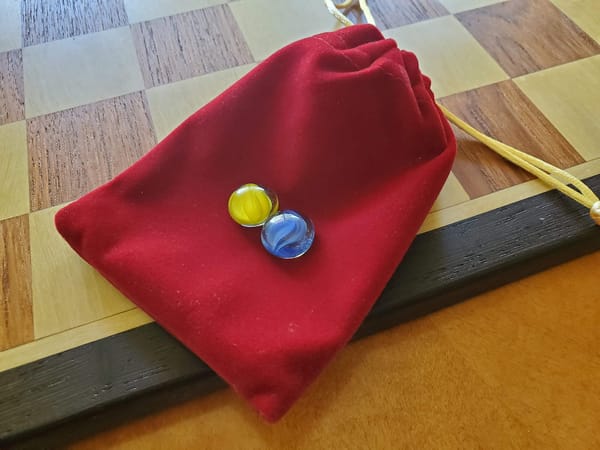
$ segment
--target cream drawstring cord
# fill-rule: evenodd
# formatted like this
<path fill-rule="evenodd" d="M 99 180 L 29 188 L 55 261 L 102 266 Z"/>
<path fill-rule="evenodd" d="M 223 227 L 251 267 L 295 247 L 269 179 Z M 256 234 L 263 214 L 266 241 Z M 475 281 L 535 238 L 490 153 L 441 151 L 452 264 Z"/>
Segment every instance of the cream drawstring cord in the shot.
<path fill-rule="evenodd" d="M 542 160 L 492 138 L 477 130 L 456 116 L 442 105 L 438 103 L 438 106 L 448 120 L 462 130 L 488 147 L 502 157 L 532 174 L 541 180 L 589 209 L 591 217 L 597 225 L 600 225 L 600 199 L 591 189 L 575 176 Z M 375 25 L 375 21 L 366 0 L 346 0 L 336 5 L 332 0 L 324 0 L 329 11 L 339 22 L 346 26 L 355 25 L 340 9 L 346 13 L 353 9 L 360 9 L 368 23 Z"/>

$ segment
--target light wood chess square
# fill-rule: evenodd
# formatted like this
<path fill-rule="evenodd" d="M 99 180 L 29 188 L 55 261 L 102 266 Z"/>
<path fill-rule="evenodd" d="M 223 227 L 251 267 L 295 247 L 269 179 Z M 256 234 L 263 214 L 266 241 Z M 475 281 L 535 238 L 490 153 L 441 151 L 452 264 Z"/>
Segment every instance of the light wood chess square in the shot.
<path fill-rule="evenodd" d="M 29 187 L 27 142 L 26 135 L 26 128 L 24 120 L 5 125 L 0 127 L 0 220 L 29 213 L 29 197 L 28 193 Z"/>
<path fill-rule="evenodd" d="M 3 0 L 0 4 L 0 52 L 20 48 L 22 45 L 21 16 L 21 4 L 20 0 Z"/>
<path fill-rule="evenodd" d="M 29 47 L 23 48 L 26 117 L 30 118 L 114 97 L 143 89 L 143 81 L 129 27 L 122 27 Z"/>
<path fill-rule="evenodd" d="M 501 2 L 507 0 L 439 0 L 450 12 L 455 13 L 467 10 L 479 8 Z"/>
<path fill-rule="evenodd" d="M 29 214 L 31 250 L 31 266 L 33 305 L 34 331 L 36 339 L 76 327 L 134 308 L 134 306 L 105 279 L 75 253 L 58 233 L 54 225 L 54 216 L 60 207 L 55 207 Z"/>
<path fill-rule="evenodd" d="M 332 30 L 336 22 L 325 8 L 322 0 L 287 0 L 283 1 L 261 0 L 240 0 L 229 4 L 231 9 L 245 37 L 247 43 L 256 61 L 261 61 L 282 47 L 296 40 L 318 33 Z"/>
<path fill-rule="evenodd" d="M 148 89 L 146 93 L 150 110 L 158 139 L 161 140 L 183 121 L 201 107 L 217 96 L 253 68 L 255 64 L 250 64 L 185 80 Z"/>
<path fill-rule="evenodd" d="M 492 57 L 488 54 L 468 31 L 452 15 L 430 20 L 398 28 L 388 30 L 383 34 L 396 40 L 400 48 L 414 52 L 419 59 L 421 70 L 432 79 L 432 89 L 437 97 L 443 97 L 455 93 L 494 83 L 509 78 L 506 74 Z"/>
<path fill-rule="evenodd" d="M 600 157 L 600 127 L 599 123 L 600 113 L 600 55 L 592 57 L 517 78 L 515 82 L 531 100 L 577 150 L 585 159 L 589 161 Z"/>
<path fill-rule="evenodd" d="M 560 168 L 567 168 L 585 162 L 581 156 L 543 115 L 512 81 L 508 80 L 503 82 L 460 93 L 441 99 L 441 103 L 468 123 L 498 140 L 542 159 Z M 524 182 L 532 178 L 530 174 L 510 163 L 461 130 L 455 128 L 458 145 L 458 152 L 453 171 L 470 197 L 474 198 Z"/>
<path fill-rule="evenodd" d="M 127 17 L 122 0 L 96 0 L 92 1 L 70 0 L 22 0 L 21 5 L 24 46 L 29 46 L 47 42 L 96 32 L 127 25 Z"/>
<path fill-rule="evenodd" d="M 585 32 L 599 43 L 600 43 L 600 2 L 597 0 L 551 0 L 558 8 L 574 22 Z"/>
<path fill-rule="evenodd" d="M 124 0 L 125 7 L 130 24 L 152 20 L 158 18 L 165 17 L 221 4 L 227 3 L 229 0 Z"/>

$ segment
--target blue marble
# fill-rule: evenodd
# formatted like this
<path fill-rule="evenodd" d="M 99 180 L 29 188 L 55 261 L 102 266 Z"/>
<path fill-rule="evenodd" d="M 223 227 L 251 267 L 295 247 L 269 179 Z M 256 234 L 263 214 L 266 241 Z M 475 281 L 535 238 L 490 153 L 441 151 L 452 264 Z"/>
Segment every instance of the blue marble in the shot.
<path fill-rule="evenodd" d="M 291 259 L 296 258 L 306 253 L 312 245 L 315 235 L 315 231 L 312 222 L 293 210 L 285 210 L 277 213 L 269 218 L 264 225 L 262 230 L 261 237 L 263 245 L 268 252 L 277 257 L 285 259 Z"/>

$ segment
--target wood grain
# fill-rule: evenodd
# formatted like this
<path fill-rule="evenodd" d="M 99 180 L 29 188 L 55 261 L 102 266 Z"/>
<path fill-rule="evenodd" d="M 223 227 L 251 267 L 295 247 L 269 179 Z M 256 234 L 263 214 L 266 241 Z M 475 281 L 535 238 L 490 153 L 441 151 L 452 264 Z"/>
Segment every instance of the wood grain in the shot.
<path fill-rule="evenodd" d="M 31 274 L 29 242 L 28 218 L 26 215 L 0 221 L 0 352 L 33 340 L 33 329 L 31 283 Z"/>
<path fill-rule="evenodd" d="M 450 173 L 443 187 L 430 211 L 433 212 L 441 210 L 460 204 L 469 200 L 469 196 L 460 183 L 454 174 Z"/>
<path fill-rule="evenodd" d="M 56 334 L 35 341 L 12 350 L 3 352 L 0 358 L 0 371 L 6 370 L 38 360 L 103 338 L 107 336 L 126 331 L 143 325 L 151 321 L 146 315 L 136 308 Z M 443 199 L 442 210 L 438 210 L 429 215 L 423 226 L 422 232 L 430 231 L 488 211 L 514 203 L 514 198 L 523 198 L 539 194 L 549 190 L 546 186 L 533 180 L 453 207 L 449 206 L 448 200 Z M 592 162 L 583 164 L 570 171 L 577 177 L 584 179 L 600 172 L 600 159 Z M 452 190 L 461 189 L 456 181 L 457 186 L 451 186 Z M 456 198 L 457 194 L 453 192 L 449 197 Z"/>
<path fill-rule="evenodd" d="M 507 144 L 527 152 L 561 168 L 567 168 L 585 161 L 511 80 L 443 98 L 441 102 L 465 121 L 481 131 Z M 531 175 L 500 157 L 485 146 L 455 127 L 459 148 L 453 171 L 471 199 L 533 179 Z"/>
<path fill-rule="evenodd" d="M 134 308 L 105 317 L 67 330 L 34 340 L 18 347 L 3 351 L 0 355 L 0 372 L 8 370 L 50 357 L 57 354 L 142 326 L 154 321 L 138 308 Z"/>
<path fill-rule="evenodd" d="M 405 0 L 401 1 L 393 0 L 370 0 L 369 5 L 378 26 L 382 29 L 393 28 L 449 14 L 445 7 L 437 0 Z"/>
<path fill-rule="evenodd" d="M 456 15 L 461 22 L 499 63 L 510 76 L 515 77 L 600 53 L 600 45 L 585 33 L 557 8 L 547 0 L 513 0 L 461 13 Z"/>
<path fill-rule="evenodd" d="M 498 3 L 505 0 L 438 0 L 452 13 L 454 13 L 472 9 L 478 8 L 489 5 L 494 3 Z"/>
<path fill-rule="evenodd" d="M 598 123 L 600 116 L 600 55 L 595 56 L 514 79 L 516 84 L 577 150 L 588 161 L 600 158 L 600 127 Z"/>
<path fill-rule="evenodd" d="M 30 197 L 32 210 L 37 210 L 72 200 L 109 180 L 137 160 L 155 144 L 155 138 L 144 95 L 139 92 L 27 120 L 29 154 L 30 160 Z"/>
<path fill-rule="evenodd" d="M 119 428 L 73 446 L 77 448 L 328 448 L 600 448 L 597 413 L 600 409 L 597 288 L 599 253 L 538 276 L 494 291 L 466 303 L 349 346 L 279 425 L 265 425 L 229 389 Z M 176 343 L 165 346 L 164 333 L 154 324 L 151 333 L 113 336 L 111 343 L 101 339 L 107 332 L 124 331 L 149 320 L 137 308 L 3 351 L 6 309 L 0 312 L 0 442 L 10 426 L 39 430 L 42 425 L 63 423 L 62 439 L 141 414 L 150 402 L 156 409 L 214 388 L 215 375 L 203 369 L 212 381 L 190 379 L 190 368 L 201 366 L 193 356 L 186 360 Z M 464 218 L 468 221 L 451 235 L 442 233 L 407 259 L 408 264 L 425 266 L 436 283 L 410 276 L 364 326 L 368 333 L 397 322 L 406 311 L 399 302 L 407 286 L 420 286 L 408 308 L 434 308 L 423 299 L 433 298 L 442 306 L 473 290 L 493 287 L 531 271 L 585 252 L 598 244 L 597 234 L 587 233 L 585 239 L 573 240 L 576 230 L 587 224 L 586 212 L 554 192 L 537 204 L 514 200 L 545 189 L 507 166 L 481 173 L 480 150 L 465 142 L 473 152 L 468 178 L 487 195 L 446 209 L 463 192 L 459 184 L 424 226 L 433 229 Z M 289 40 L 326 29 L 330 23 L 304 11 L 324 11 L 322 0 L 242 0 L 230 4 L 257 12 L 240 14 L 247 26 L 243 37 L 224 5 L 221 13 L 190 19 L 196 12 L 133 26 L 146 86 L 172 87 L 163 84 L 241 64 L 248 56 L 244 37 L 259 60 Z M 154 144 L 143 93 L 116 99 L 28 121 L 32 196 L 39 199 L 36 210 L 74 198 L 112 177 Z M 523 77 L 517 83 L 544 113 L 536 110 L 513 85 L 458 100 L 455 111 L 482 129 L 520 142 L 559 146 L 551 157 L 572 161 L 572 146 L 564 156 L 562 133 L 589 161 L 598 156 L 595 122 L 597 59 L 591 58 Z M 496 7 L 501 12 L 472 11 L 471 32 L 501 64 L 507 64 L 516 73 L 527 73 L 599 52 L 583 32 L 544 1 L 512 0 Z M 502 78 L 474 50 L 478 44 L 452 16 L 426 21 L 446 14 L 439 4 L 482 5 L 501 1 L 371 0 L 380 25 L 385 29 L 415 22 L 408 40 L 435 76 L 435 93 L 446 95 L 498 81 Z M 32 34 L 26 46 L 121 25 L 121 0 L 20 0 L 23 4 L 23 35 Z M 96 295 L 91 306 L 100 305 L 107 296 L 87 279 L 83 281 L 60 269 L 50 238 L 51 220 L 46 220 L 34 239 L 27 235 L 39 212 L 0 223 L 0 236 L 15 255 L 32 241 L 41 257 L 36 264 L 45 283 L 39 283 L 40 302 L 47 304 L 46 319 L 53 314 L 52 301 L 80 302 L 86 294 Z M 0 63 L 0 124 L 24 119 L 21 50 Z M 596 1 L 555 1 L 579 16 L 574 20 L 597 40 L 598 21 L 590 12 Z M 30 291 L 31 262 L 27 262 L 11 289 L 22 284 Z M 492 214 L 485 224 L 472 215 L 510 203 L 510 209 Z M 0 245 L 0 281 L 12 273 L 2 266 L 7 250 Z M 431 256 L 440 251 L 453 253 L 452 266 Z M 30 314 L 12 333 L 22 334 L 32 327 Z M 37 90 L 55 93 L 45 87 L 48 75 L 42 72 Z M 62 448 L 40 441 L 30 448 Z M 598 159 L 585 164 L 599 174 Z M 64 424 L 65 416 L 74 413 L 79 419 Z M 6 294 L 5 284 L 0 284 L 0 300 Z M 502 261 L 515 265 L 507 273 Z M 457 27 L 473 42 L 461 39 Z M 457 285 L 455 277 L 472 280 Z M 76 82 L 73 89 L 91 89 Z M 544 115 L 559 129 L 549 128 Z M 156 386 L 166 388 L 154 398 Z M 6 367 L 17 367 L 7 376 Z M 499 235 L 505 244 L 495 245 Z M 190 6 L 192 0 L 176 1 Z M 89 342 L 89 347 L 71 348 Z"/>
<path fill-rule="evenodd" d="M 182 13 L 196 9 L 200 9 L 221 4 L 227 3 L 232 0 L 165 0 L 159 1 L 155 0 L 151 1 L 145 0 L 125 0 L 125 6 L 130 23 L 141 22 Z"/>
<path fill-rule="evenodd" d="M 253 58 L 241 32 L 228 6 L 221 5 L 132 25 L 132 31 L 146 87 L 148 88 L 246 64 L 253 62 Z"/>
<path fill-rule="evenodd" d="M 443 97 L 505 80 L 509 78 L 500 66 L 454 16 L 441 17 L 385 31 L 385 36 L 396 40 L 399 47 L 413 52 L 418 55 L 419 65 L 423 73 L 432 79 L 431 89 L 437 98 Z M 469 69 L 464 69 L 466 63 Z"/>
<path fill-rule="evenodd" d="M 16 49 L 22 47 L 21 16 L 21 0 L 3 0 L 0 4 L 0 52 Z"/>
<path fill-rule="evenodd" d="M 598 16 L 600 13 L 600 5 L 597 0 L 552 0 L 553 3 L 566 15 L 572 20 L 585 32 L 593 38 L 596 42 L 600 43 L 600 19 Z"/>
<path fill-rule="evenodd" d="M 446 206 L 445 208 L 433 211 L 427 216 L 418 233 L 423 233 L 449 225 L 508 205 L 514 203 L 520 199 L 525 199 L 552 190 L 548 185 L 537 179 L 532 180 L 507 188 L 452 206 Z M 580 179 L 586 179 L 600 173 L 600 159 L 588 162 L 569 168 L 569 173 Z"/>
<path fill-rule="evenodd" d="M 18 121 L 6 125 L 0 126 L 0 220 L 6 219 L 28 213 L 30 211 L 29 200 L 29 186 L 28 163 L 26 130 L 25 121 Z"/>
<path fill-rule="evenodd" d="M 287 0 L 283 1 L 263 0 L 246 0 L 242 1 L 233 1 L 228 4 L 256 62 L 263 60 L 286 45 L 303 38 L 326 31 L 332 31 L 335 27 L 337 22 L 324 6 L 323 0 Z"/>
<path fill-rule="evenodd" d="M 79 331 L 83 336 L 91 328 L 87 326 L 99 320 L 98 326 L 107 325 L 101 320 L 132 309 L 134 305 L 120 292 L 77 254 L 58 233 L 54 221 L 55 215 L 60 207 L 53 207 L 29 214 L 30 233 L 31 281 L 34 327 L 34 335 L 36 340 L 66 332 L 64 337 L 72 335 L 71 330 L 81 327 Z M 105 328 L 106 333 L 110 332 L 110 328 Z M 26 348 L 22 353 L 28 353 Z"/>
<path fill-rule="evenodd" d="M 23 48 L 26 118 L 31 118 L 80 106 L 139 91 L 145 87 L 137 60 L 137 56 L 132 36 L 128 26 L 113 29 Z"/>
<path fill-rule="evenodd" d="M 158 140 L 161 140 L 192 114 L 224 91 L 255 66 L 251 64 L 208 74 L 146 90 L 149 108 L 151 114 Z"/>
<path fill-rule="evenodd" d="M 25 46 L 29 46 L 54 40 L 61 39 L 127 25 L 127 16 L 122 0 L 95 0 L 91 1 L 69 0 L 23 0 L 21 9 L 22 15 L 22 24 L 23 42 Z"/>
<path fill-rule="evenodd" d="M 0 443 L 13 439 L 30 437 L 27 448 L 61 447 L 75 438 L 107 426 L 114 426 L 148 411 L 214 390 L 223 385 L 212 371 L 156 324 L 149 325 L 61 353 L 40 361 L 0 373 L 0 384 L 11 385 L 11 390 L 0 390 Z M 597 226 L 589 219 L 587 211 L 553 191 L 417 237 L 398 270 L 354 337 L 358 339 L 424 315 L 581 255 L 600 250 Z M 409 394 L 404 389 L 394 401 L 397 418 L 385 425 L 409 423 L 410 430 L 430 423 L 435 426 L 444 421 L 444 414 L 437 414 L 439 395 L 428 396 L 433 386 L 465 378 L 448 367 L 435 366 L 430 378 L 426 375 L 439 354 L 424 362 L 418 357 L 430 347 L 421 342 L 415 348 L 415 358 L 366 378 L 365 382 L 372 386 L 393 384 L 416 392 L 415 399 L 428 400 L 419 407 L 402 403 Z M 487 374 L 481 373 L 484 391 L 465 404 L 457 393 L 469 389 L 474 379 L 467 377 L 468 382 L 452 389 L 446 405 L 448 414 L 465 418 L 465 423 L 448 421 L 449 427 L 442 436 L 455 428 L 490 426 L 503 418 L 494 413 L 499 407 L 513 414 L 516 409 L 502 403 L 499 388 L 487 390 Z M 371 422 L 365 422 L 364 409 L 354 409 L 340 402 L 336 394 L 347 378 L 338 376 L 335 381 L 345 380 L 337 387 L 326 386 L 324 401 L 298 415 L 294 411 L 302 411 L 303 399 L 286 418 L 301 427 L 327 426 L 327 411 L 357 411 L 356 425 L 372 428 Z M 503 440 L 529 429 L 531 422 L 521 430 L 517 416 L 514 428 L 508 421 L 501 431 Z M 234 415 L 259 423 L 248 407 L 236 400 Z M 469 443 L 484 442 L 483 448 L 490 448 L 493 441 L 476 432 L 469 439 Z M 417 448 L 431 431 L 427 426 L 422 432 L 412 436 Z M 597 305 L 595 290 L 587 289 L 590 295 L 585 314 Z M 585 276 L 574 280 L 596 282 L 596 271 L 589 268 Z M 585 180 L 592 189 L 600 189 L 600 175 Z M 466 358 L 452 352 L 449 361 L 461 365 Z M 486 405 L 489 422 L 480 416 L 482 403 Z M 60 427 L 49 427 L 66 418 L 74 419 Z M 353 401 L 358 401 L 363 390 L 353 389 Z M 594 354 L 593 339 L 582 344 Z M 219 419 L 219 412 L 210 412 L 206 420 Z M 47 427 L 46 433 L 30 436 L 42 427 Z M 586 411 L 593 411 L 595 404 L 585 403 Z M 537 305 L 545 307 L 544 292 Z M 412 377 L 402 377 L 418 366 Z M 385 404 L 388 400 L 383 396 L 378 402 Z M 432 347 L 439 348 L 440 341 L 436 340 Z M 514 230 L 528 230 L 517 235 Z M 301 417 L 310 417 L 308 424 Z M 455 448 L 460 441 L 451 441 Z M 396 342 L 397 348 L 407 348 Z"/>
<path fill-rule="evenodd" d="M 24 119 L 24 88 L 23 75 L 22 50 L 14 50 L 12 51 L 0 53 L 0 125 Z"/>

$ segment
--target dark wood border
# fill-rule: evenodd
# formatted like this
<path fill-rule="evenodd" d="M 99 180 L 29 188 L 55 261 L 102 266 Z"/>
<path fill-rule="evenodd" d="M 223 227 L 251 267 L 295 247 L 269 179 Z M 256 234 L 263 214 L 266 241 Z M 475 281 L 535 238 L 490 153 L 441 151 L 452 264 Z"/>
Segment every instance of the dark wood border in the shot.
<path fill-rule="evenodd" d="M 87 435 L 224 386 L 223 382 L 204 364 L 155 323 L 143 326 L 0 373 L 0 443 L 18 448 L 56 448 Z M 419 235 L 399 268 L 355 337 L 360 338 L 468 298 L 482 292 L 574 258 L 600 249 L 600 230 L 590 219 L 586 210 L 557 192 L 552 191 Z M 600 175 L 585 180 L 592 189 L 600 192 Z"/>

